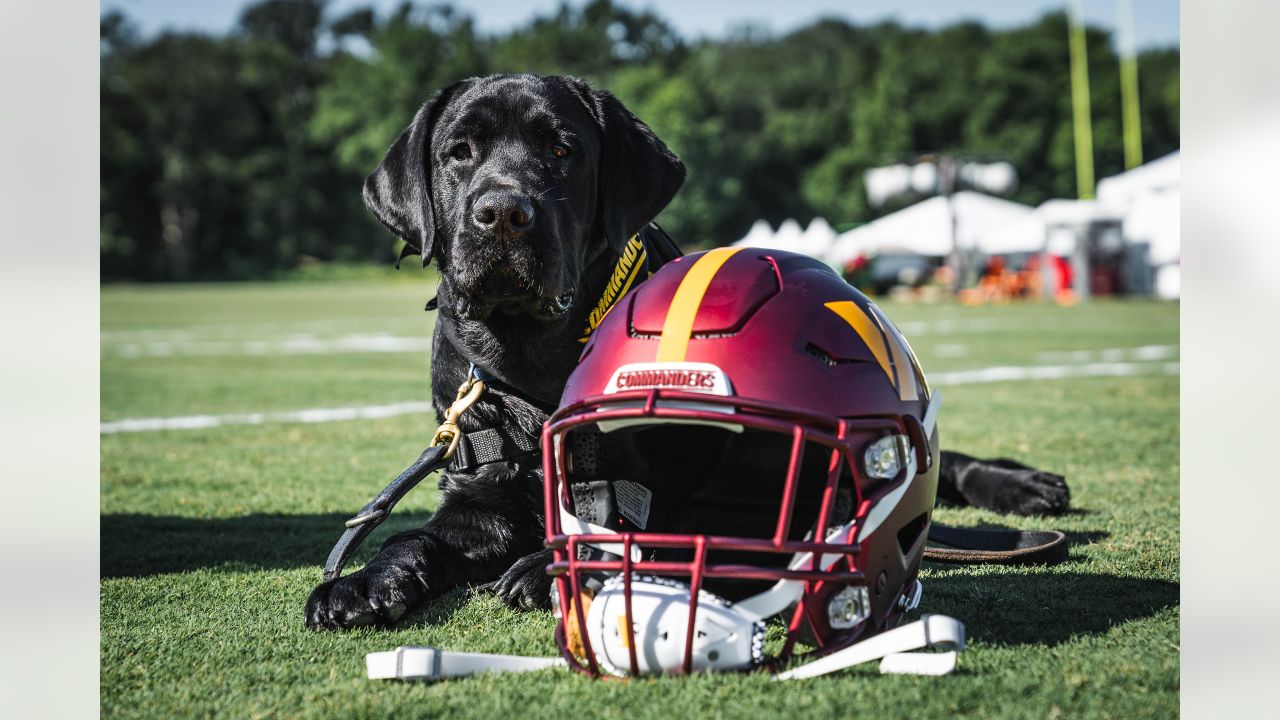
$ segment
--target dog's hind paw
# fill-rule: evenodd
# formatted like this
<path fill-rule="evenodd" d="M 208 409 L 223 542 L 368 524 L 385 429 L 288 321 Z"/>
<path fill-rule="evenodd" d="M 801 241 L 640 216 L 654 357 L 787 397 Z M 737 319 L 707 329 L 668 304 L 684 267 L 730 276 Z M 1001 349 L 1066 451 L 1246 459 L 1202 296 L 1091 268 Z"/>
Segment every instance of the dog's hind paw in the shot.
<path fill-rule="evenodd" d="M 425 593 L 412 573 L 392 565 L 372 565 L 340 578 L 322 583 L 311 592 L 306 602 L 305 625 L 311 630 L 332 629 L 346 629 L 376 624 L 383 625 L 393 623 L 401 618 Z"/>
<path fill-rule="evenodd" d="M 533 553 L 518 560 L 491 586 L 494 592 L 505 604 L 518 609 L 550 609 L 550 589 L 552 578 L 546 573 L 546 567 L 554 558 L 550 549 Z"/>

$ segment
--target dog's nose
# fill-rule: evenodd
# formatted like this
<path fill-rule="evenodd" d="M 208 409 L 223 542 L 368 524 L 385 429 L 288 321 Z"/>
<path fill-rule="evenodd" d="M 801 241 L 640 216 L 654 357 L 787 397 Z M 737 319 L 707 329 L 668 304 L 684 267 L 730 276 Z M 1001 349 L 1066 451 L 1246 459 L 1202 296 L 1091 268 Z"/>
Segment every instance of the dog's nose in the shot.
<path fill-rule="evenodd" d="M 500 236 L 509 237 L 518 236 L 532 228 L 534 220 L 534 209 L 528 197 L 514 192 L 503 191 L 486 193 L 475 204 L 473 210 L 473 220 L 480 228 L 491 231 Z"/>

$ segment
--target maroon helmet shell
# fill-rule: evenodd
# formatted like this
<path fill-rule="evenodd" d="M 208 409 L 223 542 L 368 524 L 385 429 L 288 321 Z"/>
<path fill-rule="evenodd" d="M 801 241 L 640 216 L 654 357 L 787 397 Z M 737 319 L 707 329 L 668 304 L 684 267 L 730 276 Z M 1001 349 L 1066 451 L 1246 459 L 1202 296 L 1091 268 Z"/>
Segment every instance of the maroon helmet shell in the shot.
<path fill-rule="evenodd" d="M 919 597 L 917 576 L 937 489 L 937 403 L 907 342 L 882 311 L 823 264 L 806 256 L 773 250 L 721 248 L 672 261 L 618 303 L 593 334 L 543 435 L 548 544 L 554 551 L 559 643 L 570 665 L 597 675 L 749 668 L 791 660 L 800 641 L 825 655 L 895 625 Z M 632 598 L 632 584 L 643 581 L 684 598 L 677 631 L 669 618 L 647 625 L 639 613 L 658 604 Z M 763 657 L 763 619 L 780 613 L 788 624 L 787 638 L 776 658 Z M 752 639 L 727 619 L 720 637 L 717 612 L 758 619 Z M 618 598 L 603 611 L 590 605 L 605 595 Z M 682 657 L 673 667 L 668 646 Z"/>

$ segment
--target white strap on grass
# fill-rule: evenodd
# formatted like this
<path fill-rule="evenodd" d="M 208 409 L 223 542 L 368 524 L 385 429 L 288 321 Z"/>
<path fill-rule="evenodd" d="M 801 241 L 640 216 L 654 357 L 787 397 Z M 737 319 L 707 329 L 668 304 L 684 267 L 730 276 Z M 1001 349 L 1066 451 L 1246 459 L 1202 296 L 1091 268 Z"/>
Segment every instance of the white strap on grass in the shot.
<path fill-rule="evenodd" d="M 842 670 L 869 661 L 881 659 L 881 672 L 926 675 L 944 675 L 954 669 L 956 662 L 956 651 L 964 648 L 964 625 L 956 619 L 941 615 L 926 615 L 919 621 L 887 631 L 804 665 L 776 675 L 774 680 L 789 680 L 811 678 Z M 941 648 L 949 651 L 942 653 L 919 653 L 909 652 L 923 648 Z"/>
<path fill-rule="evenodd" d="M 566 667 L 565 661 L 558 657 L 531 657 L 447 651 L 429 647 L 401 646 L 392 651 L 370 653 L 366 655 L 366 666 L 369 679 L 434 680 L 453 677 L 463 677 L 482 672 L 509 673 L 534 671 L 554 667 Z"/>
<path fill-rule="evenodd" d="M 934 676 L 939 676 L 948 674 L 956 668 L 956 651 L 951 651 L 937 653 L 900 653 L 887 656 L 881 660 L 880 669 L 881 674 L 904 674 Z"/>

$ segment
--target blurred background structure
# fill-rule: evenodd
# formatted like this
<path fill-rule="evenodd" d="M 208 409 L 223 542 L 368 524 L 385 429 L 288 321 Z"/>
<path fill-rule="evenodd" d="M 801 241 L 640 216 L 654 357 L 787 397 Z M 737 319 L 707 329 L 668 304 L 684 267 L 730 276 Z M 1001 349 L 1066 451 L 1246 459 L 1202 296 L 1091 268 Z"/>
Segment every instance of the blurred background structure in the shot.
<path fill-rule="evenodd" d="M 970 303 L 1044 296 L 1068 303 L 1093 294 L 1178 294 L 1179 52 L 1175 42 L 1138 45 L 1130 1 L 1091 2 L 1087 9 L 1117 18 L 1118 39 L 1087 14 L 1056 9 L 1018 24 L 959 21 L 928 25 L 827 16 L 781 31 L 724 17 L 729 30 L 709 36 L 683 32 L 651 5 L 603 0 L 565 4 L 492 29 L 492 17 L 444 5 L 273 0 L 232 4 L 239 18 L 231 28 L 159 29 L 141 2 L 104 2 L 101 24 L 101 271 L 104 282 L 274 278 L 323 264 L 391 263 L 399 246 L 362 207 L 359 185 L 420 104 L 438 88 L 461 77 L 497 72 L 572 73 L 614 92 L 685 160 L 688 184 L 658 220 L 687 250 L 736 243 L 791 249 L 822 257 L 865 290 L 927 300 L 953 290 Z"/>

